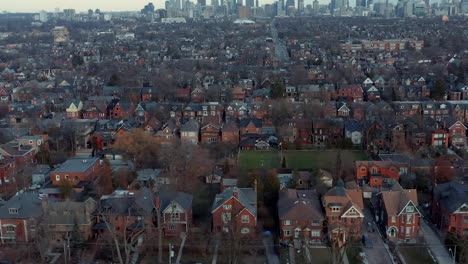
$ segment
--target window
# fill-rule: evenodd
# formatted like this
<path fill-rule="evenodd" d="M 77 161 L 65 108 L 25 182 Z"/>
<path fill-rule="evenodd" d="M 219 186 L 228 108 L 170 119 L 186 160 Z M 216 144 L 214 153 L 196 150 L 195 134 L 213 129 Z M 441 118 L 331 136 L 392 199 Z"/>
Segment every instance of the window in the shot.
<path fill-rule="evenodd" d="M 247 215 L 242 215 L 242 223 L 249 223 L 249 216 Z"/>
<path fill-rule="evenodd" d="M 291 221 L 289 220 L 285 220 L 284 223 L 284 225 L 288 226 L 291 225 Z"/>
<path fill-rule="evenodd" d="M 60 181 L 60 175 L 56 175 L 56 181 Z"/>
<path fill-rule="evenodd" d="M 412 222 L 412 218 L 413 216 L 409 214 L 408 216 L 407 214 L 407 218 L 406 222 L 409 224 L 413 223 Z"/>
<path fill-rule="evenodd" d="M 301 180 L 303 179 L 299 180 L 299 185 L 302 185 L 303 184 L 303 180 Z"/>
<path fill-rule="evenodd" d="M 77 181 L 79 180 L 78 176 L 74 176 L 74 180 Z"/>
<path fill-rule="evenodd" d="M 410 236 L 411 234 L 411 227 L 406 227 L 406 236 Z"/>
<path fill-rule="evenodd" d="M 374 167 L 373 169 L 372 167 L 372 172 L 373 174 L 377 174 L 378 173 L 378 169 Z"/>
<path fill-rule="evenodd" d="M 468 216 L 464 216 L 464 222 L 465 224 L 468 223 Z"/>
<path fill-rule="evenodd" d="M 15 231 L 15 226 L 14 226 L 8 225 L 10 226 L 6 226 L 6 232 L 9 233 L 14 233 Z"/>
<path fill-rule="evenodd" d="M 331 222 L 334 222 L 335 220 L 335 216 L 332 216 L 331 218 Z"/>
<path fill-rule="evenodd" d="M 406 212 L 410 213 L 414 212 L 414 207 L 412 206 L 407 206 L 406 208 Z"/>
<path fill-rule="evenodd" d="M 364 167 L 362 167 L 361 170 L 361 172 L 366 172 L 366 168 Z"/>
<path fill-rule="evenodd" d="M 397 217 L 393 216 L 391 218 L 391 223 L 396 223 L 396 218 Z"/>
<path fill-rule="evenodd" d="M 231 213 L 225 212 L 222 213 L 223 222 L 227 223 L 228 222 L 231 220 Z"/>
<path fill-rule="evenodd" d="M 312 230 L 311 235 L 313 237 L 319 237 L 321 235 L 321 231 L 319 230 Z"/>
<path fill-rule="evenodd" d="M 242 234 L 246 234 L 250 233 L 250 229 L 248 228 L 242 228 L 241 231 Z"/>
<path fill-rule="evenodd" d="M 312 223 L 311 222 L 312 226 L 320 226 L 320 222 L 322 221 L 319 220 L 313 220 L 311 221 Z"/>
<path fill-rule="evenodd" d="M 16 208 L 9 208 L 9 214 L 18 214 L 18 209 Z"/>
<path fill-rule="evenodd" d="M 233 207 L 230 205 L 223 205 L 223 209 L 225 210 L 229 210 Z"/>
<path fill-rule="evenodd" d="M 223 227 L 223 232 L 228 233 L 229 232 L 229 228 L 227 227 Z"/>
<path fill-rule="evenodd" d="M 291 230 L 284 230 L 284 235 L 287 236 L 291 236 Z"/>
<path fill-rule="evenodd" d="M 69 179 L 69 175 L 65 175 L 65 179 L 69 180 L 67 179 Z"/>
<path fill-rule="evenodd" d="M 174 225 L 170 225 L 168 229 L 171 231 L 174 231 L 175 230 L 175 226 Z"/>
<path fill-rule="evenodd" d="M 180 213 L 178 212 L 172 212 L 171 215 L 171 221 L 176 221 L 180 219 Z"/>
<path fill-rule="evenodd" d="M 468 229 L 464 229 L 463 231 L 463 235 L 466 236 L 468 235 Z"/>

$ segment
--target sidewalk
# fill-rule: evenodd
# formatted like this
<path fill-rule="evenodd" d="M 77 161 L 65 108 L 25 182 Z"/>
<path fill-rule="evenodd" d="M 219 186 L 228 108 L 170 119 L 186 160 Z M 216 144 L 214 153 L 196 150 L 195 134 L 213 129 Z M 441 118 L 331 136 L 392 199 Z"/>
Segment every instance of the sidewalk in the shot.
<path fill-rule="evenodd" d="M 453 263 L 453 259 L 446 248 L 440 240 L 439 238 L 430 227 L 426 222 L 425 220 L 421 219 L 420 224 L 420 230 L 427 244 L 434 256 L 437 260 L 438 263 L 442 263 L 447 264 Z"/>

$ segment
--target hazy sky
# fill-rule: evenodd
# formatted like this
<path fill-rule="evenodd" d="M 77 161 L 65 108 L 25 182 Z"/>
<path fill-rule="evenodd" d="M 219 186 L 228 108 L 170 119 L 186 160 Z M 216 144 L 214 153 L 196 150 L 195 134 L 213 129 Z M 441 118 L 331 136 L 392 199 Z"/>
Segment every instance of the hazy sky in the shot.
<path fill-rule="evenodd" d="M 61 9 L 72 8 L 78 11 L 86 11 L 91 8 L 93 10 L 97 8 L 103 11 L 134 11 L 141 10 L 148 2 L 152 2 L 158 8 L 163 8 L 165 0 L 0 0 L 0 10 L 11 12 L 37 12 L 41 10 L 54 11 L 57 7 Z M 260 0 L 260 4 L 270 3 L 276 0 Z M 312 3 L 313 0 L 305 0 L 305 4 Z M 211 4 L 211 0 L 207 0 L 207 4 Z M 319 2 L 325 2 L 328 0 L 319 0 Z"/>

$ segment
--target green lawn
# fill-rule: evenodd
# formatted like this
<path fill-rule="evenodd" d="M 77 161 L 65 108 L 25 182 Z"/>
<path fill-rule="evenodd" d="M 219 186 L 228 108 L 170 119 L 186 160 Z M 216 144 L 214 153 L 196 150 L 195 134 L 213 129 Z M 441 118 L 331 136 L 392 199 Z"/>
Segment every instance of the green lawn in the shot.
<path fill-rule="evenodd" d="M 417 247 L 411 246 L 407 247 L 403 246 L 400 246 L 399 249 L 400 252 L 403 256 L 407 264 L 435 264 L 435 263 L 432 258 L 428 253 L 428 249 L 424 247 Z"/>
<path fill-rule="evenodd" d="M 336 165 L 337 151 L 332 150 L 330 151 L 284 151 L 285 155 L 287 167 L 298 170 L 309 170 L 324 169 L 329 171 L 334 169 Z M 354 160 L 360 160 L 367 159 L 366 153 L 359 151 L 348 151 L 342 150 L 341 155 L 342 165 L 344 170 L 348 170 L 354 168 Z"/>
<path fill-rule="evenodd" d="M 310 170 L 323 169 L 331 171 L 335 168 L 338 150 L 316 150 L 304 151 L 286 150 L 283 151 L 286 162 L 286 166 L 291 169 L 298 170 Z M 239 162 L 241 170 L 246 170 L 264 168 L 268 169 L 273 168 L 281 168 L 281 155 L 279 151 L 273 150 L 275 151 L 241 151 L 239 158 Z M 354 169 L 354 160 L 367 160 L 367 155 L 362 151 L 356 151 L 342 150 L 341 153 L 342 166 L 344 171 Z"/>
<path fill-rule="evenodd" d="M 239 162 L 241 170 L 246 170 L 263 168 L 268 169 L 281 167 L 280 155 L 279 151 L 243 151 L 240 153 Z"/>

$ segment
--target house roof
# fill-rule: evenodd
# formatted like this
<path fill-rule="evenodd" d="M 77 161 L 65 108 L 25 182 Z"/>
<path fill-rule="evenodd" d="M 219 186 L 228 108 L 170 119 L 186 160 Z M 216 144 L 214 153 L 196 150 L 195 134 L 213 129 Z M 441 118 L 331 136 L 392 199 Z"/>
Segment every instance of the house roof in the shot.
<path fill-rule="evenodd" d="M 382 192 L 382 198 L 388 215 L 393 216 L 399 215 L 402 210 L 407 206 L 410 201 L 412 202 L 414 206 L 418 206 L 417 191 L 414 189 L 402 189 L 398 190 L 394 190 L 386 191 Z"/>
<path fill-rule="evenodd" d="M 163 211 L 168 207 L 170 206 L 172 201 L 173 201 L 180 205 L 183 209 L 187 211 L 191 209 L 192 207 L 193 195 L 182 192 L 168 191 L 162 191 L 158 193 L 161 201 L 161 211 Z"/>
<path fill-rule="evenodd" d="M 216 195 L 215 199 L 212 206 L 212 212 L 216 211 L 223 204 L 230 199 L 234 197 L 234 193 L 237 192 L 237 199 L 243 207 L 247 209 L 249 212 L 255 216 L 257 215 L 257 194 L 255 190 L 251 188 L 246 188 L 230 187 L 226 189 L 221 193 Z"/>
<path fill-rule="evenodd" d="M 69 159 L 66 161 L 59 167 L 54 170 L 54 172 L 85 172 L 97 162 L 99 161 L 99 159 L 95 157 L 91 157 L 93 158 L 77 158 Z"/>
<path fill-rule="evenodd" d="M 190 119 L 190 120 L 183 124 L 181 128 L 181 131 L 184 132 L 194 132 L 192 131 L 198 132 L 200 128 L 200 127 L 199 123 L 195 120 L 194 119 Z"/>
<path fill-rule="evenodd" d="M 434 200 L 439 201 L 440 207 L 444 208 L 450 213 L 452 213 L 459 209 L 463 204 L 468 204 L 468 184 L 452 181 L 446 183 L 438 184 L 434 189 Z"/>
<path fill-rule="evenodd" d="M 96 205 L 96 201 L 91 198 L 87 198 L 89 199 L 83 202 L 76 202 L 67 200 L 62 202 L 51 202 L 47 203 L 47 216 L 46 222 L 50 225 L 72 225 L 76 224 L 80 225 L 91 224 L 92 220 L 90 217 L 94 210 Z"/>
<path fill-rule="evenodd" d="M 278 208 L 279 218 L 282 219 L 300 220 L 307 219 L 325 219 L 321 208 L 320 201 L 318 195 L 315 190 L 304 190 L 286 189 L 280 193 L 278 204 Z"/>
<path fill-rule="evenodd" d="M 0 207 L 0 219 L 23 219 L 34 218 L 39 217 L 42 213 L 42 201 L 40 198 L 38 193 L 32 192 L 25 192 L 14 196 L 4 204 L 4 205 Z M 10 213 L 9 209 L 17 209 L 17 213 L 11 214 Z"/>

